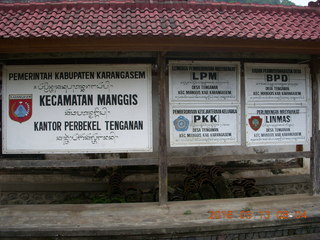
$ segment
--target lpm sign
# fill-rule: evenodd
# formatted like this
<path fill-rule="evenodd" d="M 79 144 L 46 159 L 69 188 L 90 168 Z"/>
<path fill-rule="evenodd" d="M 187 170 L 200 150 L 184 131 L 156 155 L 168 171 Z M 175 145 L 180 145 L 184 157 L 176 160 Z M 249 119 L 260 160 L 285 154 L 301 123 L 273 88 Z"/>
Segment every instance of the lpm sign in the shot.
<path fill-rule="evenodd" d="M 218 73 L 216 72 L 212 72 L 213 71 L 209 72 L 191 72 L 191 78 L 189 78 L 193 81 L 200 80 L 202 81 L 203 79 L 204 81 L 209 80 L 218 80 Z"/>

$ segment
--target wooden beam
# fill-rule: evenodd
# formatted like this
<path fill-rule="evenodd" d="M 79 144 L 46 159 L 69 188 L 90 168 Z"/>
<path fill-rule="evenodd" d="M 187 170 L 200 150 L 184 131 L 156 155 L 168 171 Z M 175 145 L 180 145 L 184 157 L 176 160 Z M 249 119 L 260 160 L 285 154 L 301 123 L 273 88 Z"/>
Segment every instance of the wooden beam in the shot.
<path fill-rule="evenodd" d="M 103 167 L 124 166 L 157 165 L 159 164 L 156 158 L 146 159 L 134 159 L 136 158 L 131 159 L 114 159 L 110 160 L 100 159 L 90 159 L 68 160 L 0 160 L 0 169 L 27 169 L 25 168 L 33 169 L 42 168 L 40 169 L 53 168 L 69 168 L 92 167 Z"/>
<path fill-rule="evenodd" d="M 22 182 L 22 183 L 17 181 L 18 182 L 13 182 L 8 183 L 6 182 L 1 184 L 1 191 L 4 192 L 104 192 L 102 191 L 107 192 L 108 190 L 108 184 L 105 182 L 83 182 L 79 183 L 79 182 L 66 183 L 66 182 L 62 183 L 58 182 L 52 183 L 41 182 L 29 183 Z"/>
<path fill-rule="evenodd" d="M 319 92 L 320 70 L 320 62 L 313 59 L 311 68 L 312 86 L 312 134 L 313 134 L 311 147 L 313 152 L 313 158 L 311 158 L 311 162 L 310 171 L 312 186 L 312 191 L 314 195 L 320 194 L 320 142 L 319 119 Z"/>
<path fill-rule="evenodd" d="M 40 39 L 36 38 L 32 39 L 0 39 L 0 54 L 27 53 L 45 53 L 68 52 L 91 52 L 114 51 L 159 51 L 192 52 L 197 51 L 234 52 L 255 52 L 280 53 L 318 54 L 320 54 L 320 46 L 319 41 L 276 40 L 261 40 L 239 39 L 220 39 L 205 37 L 124 37 L 96 38 L 50 38 Z"/>
<path fill-rule="evenodd" d="M 270 160 L 262 161 L 262 163 L 244 161 L 240 161 L 222 162 L 217 162 L 213 165 L 221 167 L 225 172 L 226 172 L 239 171 L 237 172 L 244 171 L 249 171 L 266 170 L 270 171 L 271 170 L 288 169 L 297 168 L 302 168 L 303 166 L 295 159 L 285 160 L 287 159 L 280 159 L 282 160 L 273 161 L 275 160 Z M 185 166 L 170 166 L 170 174 L 174 175 L 179 174 L 185 174 L 185 167 L 187 166 L 183 165 Z M 310 175 L 308 173 L 309 179 L 308 177 L 310 183 Z M 209 167 L 212 165 L 203 165 Z"/>
<path fill-rule="evenodd" d="M 263 177 L 259 177 L 255 178 L 256 181 L 255 186 L 262 185 L 276 185 L 285 184 L 304 183 L 309 183 L 310 181 L 310 177 L 307 173 L 307 175 L 301 175 L 283 176 L 279 176 Z"/>
<path fill-rule="evenodd" d="M 106 57 L 113 62 L 117 59 L 125 59 L 129 58 L 138 59 L 138 61 L 142 62 L 146 61 L 155 63 L 157 56 L 157 52 L 133 51 L 124 52 L 120 51 L 101 51 L 99 52 L 67 52 L 45 53 L 24 53 L 0 54 L 0 62 L 3 61 L 10 64 L 16 64 L 17 61 L 20 64 L 46 64 L 45 60 L 50 64 L 60 63 L 61 59 L 63 59 L 63 64 L 71 64 L 75 62 L 79 63 L 79 58 L 83 62 L 90 61 L 91 63 L 94 58 L 94 63 L 100 62 L 107 63 Z M 188 59 L 192 60 L 209 59 L 215 59 L 226 60 L 235 59 L 237 60 L 242 59 L 243 61 L 247 60 L 262 61 L 274 61 L 286 63 L 298 63 L 311 60 L 310 54 L 306 54 L 266 53 L 262 54 L 258 52 L 223 52 L 219 51 L 193 52 L 181 51 L 179 52 L 168 52 L 166 55 L 167 59 L 179 59 L 183 60 Z"/>
<path fill-rule="evenodd" d="M 312 156 L 312 152 L 307 151 L 305 152 L 289 152 L 275 153 L 253 154 L 230 155 L 208 155 L 200 157 L 196 156 L 187 156 L 171 157 L 170 159 L 169 166 L 183 166 L 189 164 L 210 165 L 214 164 L 218 162 L 237 161 L 250 160 L 256 160 L 275 159 L 298 158 L 304 157 L 307 158 L 311 158 Z"/>
<path fill-rule="evenodd" d="M 158 150 L 159 154 L 159 204 L 162 205 L 167 203 L 168 197 L 168 174 L 167 145 L 167 140 L 166 115 L 167 117 L 166 102 L 167 97 L 166 93 L 167 91 L 166 76 L 166 61 L 164 53 L 159 53 L 158 58 L 158 76 L 159 86 L 159 146 Z"/>
<path fill-rule="evenodd" d="M 29 182 L 14 181 L 1 183 L 1 191 L 4 192 L 100 192 L 104 192 L 108 191 L 108 184 L 105 182 L 98 181 L 74 182 L 52 182 L 38 181 L 33 183 Z M 255 185 L 265 185 L 282 184 L 305 183 L 310 183 L 310 175 L 294 175 L 292 176 L 281 176 L 263 177 L 259 177 L 255 178 L 256 182 Z M 126 182 L 122 182 L 122 186 L 126 188 L 128 187 L 132 187 L 133 185 L 145 188 L 146 189 L 154 187 L 154 182 L 150 181 L 135 181 L 130 183 Z M 176 181 L 172 181 L 176 184 L 180 184 L 182 182 Z M 14 179 L 16 175 L 12 175 L 12 179 Z"/>
<path fill-rule="evenodd" d="M 275 153 L 253 154 L 231 155 L 217 155 L 195 156 L 189 156 L 169 157 L 167 151 L 167 145 L 163 143 L 159 145 L 159 157 L 162 161 L 167 160 L 160 166 L 160 159 L 159 162 L 159 170 L 163 171 L 158 175 L 161 181 L 166 186 L 168 160 L 169 160 L 169 166 L 184 166 L 188 164 L 210 165 L 215 164 L 218 162 L 252 160 L 276 159 L 295 158 L 311 158 L 314 153 L 309 151 L 301 152 L 289 152 Z M 102 159 L 90 159 L 68 160 L 16 160 L 6 159 L 0 160 L 0 169 L 39 169 L 62 168 L 100 167 L 125 166 L 158 166 L 158 158 L 142 158 L 140 159 L 132 158 L 126 159 L 114 159 L 110 160 Z M 166 137 L 162 136 L 161 138 L 166 138 L 161 140 L 167 142 Z M 159 131 L 163 132 L 165 130 L 160 130 L 159 126 Z M 163 174 L 164 178 L 163 179 L 160 175 Z"/>

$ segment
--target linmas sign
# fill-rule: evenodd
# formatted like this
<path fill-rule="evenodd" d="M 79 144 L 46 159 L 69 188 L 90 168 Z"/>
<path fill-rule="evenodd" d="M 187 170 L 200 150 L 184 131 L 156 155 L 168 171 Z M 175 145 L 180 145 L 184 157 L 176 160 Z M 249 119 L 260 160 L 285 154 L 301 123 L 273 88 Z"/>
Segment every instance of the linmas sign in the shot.
<path fill-rule="evenodd" d="M 152 102 L 151 79 L 151 65 L 58 65 L 53 66 L 47 65 L 39 65 L 37 66 L 5 66 L 3 73 L 3 152 L 8 154 L 25 153 L 79 153 L 84 152 L 88 153 L 101 152 L 152 152 Z"/>

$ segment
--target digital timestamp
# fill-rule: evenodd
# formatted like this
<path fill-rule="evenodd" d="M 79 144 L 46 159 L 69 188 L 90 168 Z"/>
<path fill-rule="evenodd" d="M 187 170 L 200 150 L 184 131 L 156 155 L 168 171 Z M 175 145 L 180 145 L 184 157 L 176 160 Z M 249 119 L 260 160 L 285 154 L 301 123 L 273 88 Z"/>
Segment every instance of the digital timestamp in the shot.
<path fill-rule="evenodd" d="M 298 210 L 294 211 L 290 211 L 290 212 L 285 210 L 273 211 L 268 210 L 254 211 L 248 210 L 250 211 L 242 211 L 238 212 L 232 211 L 209 211 L 209 219 L 248 219 L 265 220 L 270 219 L 270 217 L 274 214 L 276 219 L 284 220 L 289 219 L 306 219 L 307 217 L 307 212 Z"/>

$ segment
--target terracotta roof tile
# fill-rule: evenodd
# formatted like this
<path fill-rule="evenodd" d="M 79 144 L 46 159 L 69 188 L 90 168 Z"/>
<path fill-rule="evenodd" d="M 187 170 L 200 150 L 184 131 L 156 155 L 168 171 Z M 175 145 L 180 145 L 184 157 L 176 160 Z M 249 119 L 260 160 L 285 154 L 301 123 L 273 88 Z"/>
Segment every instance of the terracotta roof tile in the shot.
<path fill-rule="evenodd" d="M 137 36 L 174 36 L 187 37 L 191 36 L 225 38 L 260 39 L 271 39 L 314 40 L 320 41 L 320 8 L 308 7 L 293 7 L 247 4 L 233 4 L 209 2 L 201 3 L 197 2 L 166 4 L 158 2 L 154 3 L 133 3 L 133 1 L 84 2 L 80 1 L 73 2 L 27 3 L 0 4 L 0 38 L 36 38 L 77 37 Z"/>

